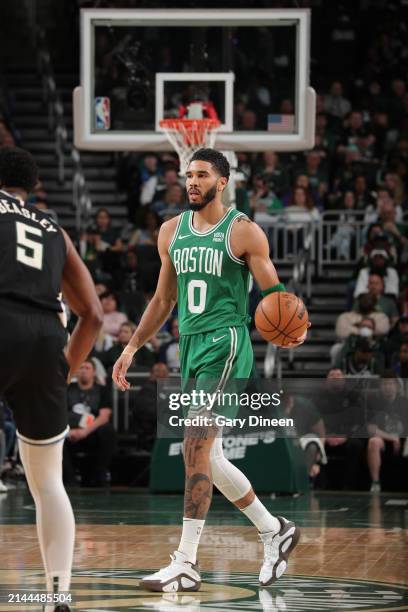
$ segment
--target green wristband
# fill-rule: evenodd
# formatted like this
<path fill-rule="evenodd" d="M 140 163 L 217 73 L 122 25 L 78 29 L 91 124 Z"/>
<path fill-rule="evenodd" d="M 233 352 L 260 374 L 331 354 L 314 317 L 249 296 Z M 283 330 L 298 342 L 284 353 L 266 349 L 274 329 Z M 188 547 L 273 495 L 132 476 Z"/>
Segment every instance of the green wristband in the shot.
<path fill-rule="evenodd" d="M 283 283 L 279 283 L 269 288 L 262 291 L 261 292 L 263 298 L 271 293 L 278 292 L 282 292 L 286 291 L 285 285 Z"/>

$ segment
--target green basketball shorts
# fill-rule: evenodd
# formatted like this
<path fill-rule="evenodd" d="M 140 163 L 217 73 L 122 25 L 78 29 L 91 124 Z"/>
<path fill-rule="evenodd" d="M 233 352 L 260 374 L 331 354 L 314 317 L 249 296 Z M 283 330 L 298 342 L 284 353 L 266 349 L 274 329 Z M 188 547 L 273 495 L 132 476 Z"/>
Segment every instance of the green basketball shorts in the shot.
<path fill-rule="evenodd" d="M 229 418 L 234 418 L 240 406 L 226 395 L 244 391 L 247 381 L 250 377 L 253 364 L 253 351 L 247 326 L 219 328 L 215 331 L 189 335 L 181 335 L 180 340 L 180 363 L 183 392 L 189 392 L 193 389 L 216 395 L 226 401 L 212 403 L 212 412 Z M 209 408 L 201 403 L 191 406 L 186 412 L 191 413 L 200 412 Z"/>

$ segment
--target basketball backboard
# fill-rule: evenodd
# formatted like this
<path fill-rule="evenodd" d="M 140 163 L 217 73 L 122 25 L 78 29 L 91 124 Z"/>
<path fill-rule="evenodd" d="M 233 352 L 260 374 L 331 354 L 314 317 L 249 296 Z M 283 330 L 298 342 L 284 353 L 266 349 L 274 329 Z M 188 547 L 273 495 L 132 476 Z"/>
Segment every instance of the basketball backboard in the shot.
<path fill-rule="evenodd" d="M 81 14 L 81 85 L 74 91 L 74 140 L 79 149 L 163 151 L 171 148 L 159 124 L 161 118 L 178 116 L 181 107 L 197 99 L 209 102 L 216 111 L 221 123 L 215 143 L 216 148 L 235 151 L 296 150 L 311 148 L 314 144 L 315 94 L 309 85 L 310 13 L 308 9 L 252 9 L 236 10 L 178 9 L 168 10 L 82 9 Z"/>

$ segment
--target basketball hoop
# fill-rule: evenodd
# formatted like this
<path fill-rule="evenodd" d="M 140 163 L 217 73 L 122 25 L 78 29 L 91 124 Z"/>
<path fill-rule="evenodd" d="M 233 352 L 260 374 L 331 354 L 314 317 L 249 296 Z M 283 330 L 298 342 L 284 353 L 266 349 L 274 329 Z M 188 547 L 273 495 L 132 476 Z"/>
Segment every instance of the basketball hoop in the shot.
<path fill-rule="evenodd" d="M 169 141 L 178 154 L 180 161 L 180 174 L 184 175 L 189 162 L 193 154 L 199 149 L 203 147 L 213 148 L 215 142 L 217 129 L 219 128 L 220 124 L 219 120 L 206 118 L 198 119 L 169 118 L 160 121 L 160 127 L 164 130 Z"/>

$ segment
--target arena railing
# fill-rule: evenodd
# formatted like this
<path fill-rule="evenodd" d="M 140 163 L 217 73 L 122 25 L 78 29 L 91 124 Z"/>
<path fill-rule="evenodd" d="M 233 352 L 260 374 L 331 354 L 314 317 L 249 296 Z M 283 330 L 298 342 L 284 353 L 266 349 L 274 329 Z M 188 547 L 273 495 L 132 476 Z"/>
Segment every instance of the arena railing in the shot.
<path fill-rule="evenodd" d="M 368 226 L 365 210 L 359 211 L 333 210 L 323 212 L 318 234 L 318 250 L 317 257 L 319 277 L 324 275 L 325 267 L 332 266 L 338 266 L 346 264 L 355 264 L 361 256 L 361 251 L 366 239 L 365 231 Z"/>
<path fill-rule="evenodd" d="M 127 380 L 131 383 L 131 388 L 123 393 L 119 391 L 115 385 L 113 385 L 112 396 L 112 420 L 113 426 L 116 432 L 125 433 L 129 433 L 130 415 L 131 411 L 130 402 L 131 393 L 140 391 L 143 383 L 149 380 L 150 372 L 128 372 L 126 376 Z M 169 378 L 179 378 L 180 374 L 179 373 L 169 372 Z M 120 398 L 123 398 L 123 406 L 120 408 Z M 120 411 L 123 410 L 123 419 L 120 418 Z"/>

